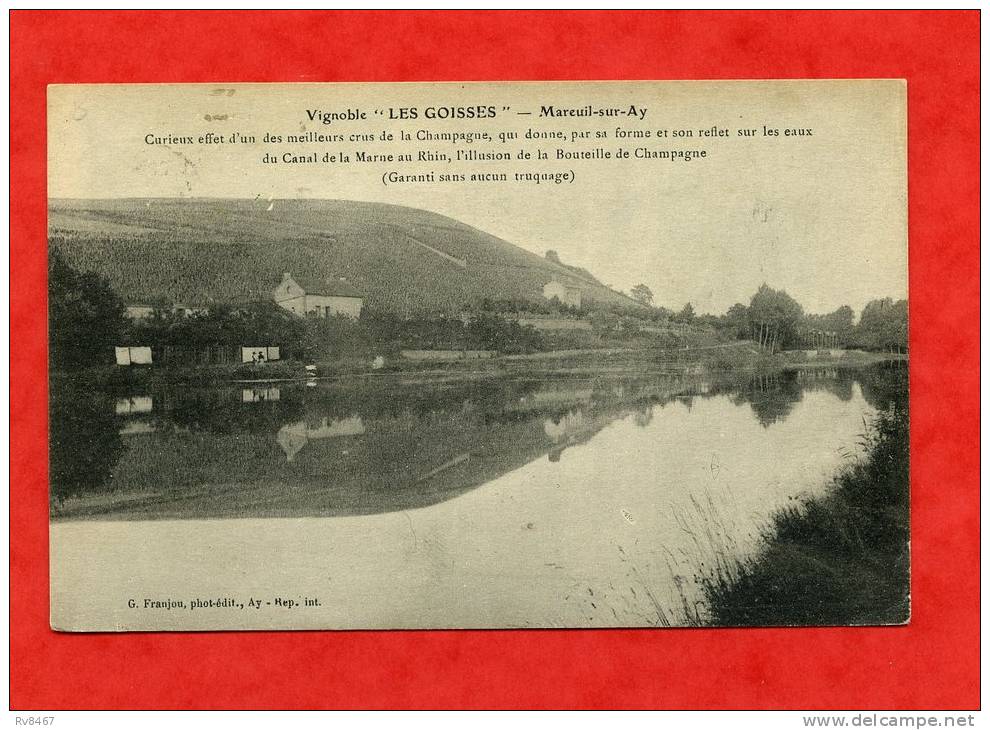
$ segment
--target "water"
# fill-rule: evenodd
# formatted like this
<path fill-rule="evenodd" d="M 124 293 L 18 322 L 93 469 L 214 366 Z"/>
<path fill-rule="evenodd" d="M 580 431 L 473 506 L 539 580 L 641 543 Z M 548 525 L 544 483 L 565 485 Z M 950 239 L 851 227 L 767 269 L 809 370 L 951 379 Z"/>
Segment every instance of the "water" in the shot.
<path fill-rule="evenodd" d="M 52 577 L 54 605 L 98 614 L 116 625 L 190 627 L 188 615 L 136 616 L 123 608 L 122 596 L 255 594 L 318 595 L 320 607 L 291 616 L 199 614 L 196 628 L 277 626 L 354 627 L 636 626 L 682 624 L 704 616 L 703 598 L 695 577 L 715 560 L 742 557 L 759 548 L 759 530 L 783 503 L 822 492 L 842 462 L 855 457 L 865 422 L 888 395 L 878 371 L 825 369 L 757 376 L 499 380 L 437 383 L 394 376 L 329 383 L 98 393 L 60 389 L 52 403 Z"/>

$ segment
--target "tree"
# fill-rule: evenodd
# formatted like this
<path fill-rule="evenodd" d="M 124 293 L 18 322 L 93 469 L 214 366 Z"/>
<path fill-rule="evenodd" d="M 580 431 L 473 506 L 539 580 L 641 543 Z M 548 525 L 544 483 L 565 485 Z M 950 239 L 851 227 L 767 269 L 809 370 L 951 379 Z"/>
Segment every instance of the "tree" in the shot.
<path fill-rule="evenodd" d="M 685 324 L 689 324 L 695 319 L 695 314 L 692 303 L 688 302 L 684 306 L 680 312 L 674 316 L 674 321 Z"/>
<path fill-rule="evenodd" d="M 547 250 L 545 253 L 545 258 L 549 261 L 560 264 L 561 262 L 559 256 L 555 250 Z"/>
<path fill-rule="evenodd" d="M 737 339 L 745 339 L 749 334 L 749 310 L 743 303 L 736 303 L 729 309 L 723 317 L 723 326 Z"/>
<path fill-rule="evenodd" d="M 830 314 L 828 316 L 830 320 L 830 328 L 837 333 L 841 341 L 845 342 L 852 335 L 853 329 L 854 313 L 851 306 L 845 305 L 840 307 Z"/>
<path fill-rule="evenodd" d="M 127 344 L 157 347 L 171 346 L 203 348 L 226 345 L 230 346 L 253 345 L 280 346 L 282 359 L 310 357 L 306 350 L 314 340 L 335 341 L 341 338 L 340 330 L 331 328 L 324 334 L 319 330 L 327 324 L 327 319 L 306 319 L 294 316 L 271 301 L 256 301 L 234 306 L 223 303 L 211 305 L 207 313 L 190 316 L 168 311 L 158 312 L 153 317 L 130 324 L 123 336 Z"/>
<path fill-rule="evenodd" d="M 52 367 L 69 369 L 113 361 L 113 346 L 118 345 L 125 325 L 123 302 L 112 289 L 105 278 L 95 273 L 81 273 L 71 266 L 56 247 L 50 246 L 48 266 L 49 332 L 49 356 Z"/>
<path fill-rule="evenodd" d="M 888 313 L 889 319 L 889 327 L 888 331 L 890 336 L 889 341 L 890 346 L 900 352 L 902 348 L 906 352 L 908 345 L 908 305 L 907 300 L 897 300 Z"/>
<path fill-rule="evenodd" d="M 843 306 L 828 314 L 806 314 L 802 325 L 804 343 L 809 346 L 826 348 L 849 344 L 852 338 L 854 329 L 853 325 L 854 313 L 850 306 Z"/>
<path fill-rule="evenodd" d="M 473 348 L 493 350 L 503 353 L 516 353 L 529 352 L 540 349 L 543 340 L 540 335 L 533 327 L 520 325 L 518 321 L 504 319 L 496 315 L 482 314 L 469 320 L 465 330 L 467 344 Z"/>
<path fill-rule="evenodd" d="M 857 338 L 861 346 L 872 349 L 899 350 L 907 347 L 907 300 L 901 300 L 894 302 L 890 297 L 871 301 L 864 307 L 857 330 Z"/>
<path fill-rule="evenodd" d="M 774 290 L 764 283 L 753 296 L 750 303 L 749 314 L 752 336 L 762 348 L 767 349 L 771 355 L 784 346 L 798 339 L 800 324 L 803 318 L 803 311 L 800 305 L 783 290 Z"/>
<path fill-rule="evenodd" d="M 652 306 L 654 297 L 652 291 L 646 285 L 641 283 L 633 287 L 630 292 L 630 296 L 638 302 L 646 306 Z"/>

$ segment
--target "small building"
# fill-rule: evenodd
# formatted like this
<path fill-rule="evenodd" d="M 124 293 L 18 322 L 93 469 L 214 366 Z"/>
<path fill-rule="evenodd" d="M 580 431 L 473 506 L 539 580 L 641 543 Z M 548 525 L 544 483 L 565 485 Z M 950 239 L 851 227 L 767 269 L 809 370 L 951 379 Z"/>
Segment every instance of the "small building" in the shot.
<path fill-rule="evenodd" d="M 296 276 L 286 272 L 273 293 L 274 300 L 281 307 L 299 316 L 313 316 L 322 318 L 343 315 L 356 319 L 360 316 L 364 296 L 352 285 L 344 279 L 326 281 Z"/>
<path fill-rule="evenodd" d="M 116 364 L 120 366 L 141 365 L 151 365 L 153 362 L 152 350 L 150 346 L 119 346 L 114 348 Z"/>
<path fill-rule="evenodd" d="M 132 320 L 137 321 L 151 318 L 154 314 L 156 308 L 153 304 L 145 302 L 129 302 L 125 304 L 125 316 Z"/>
<path fill-rule="evenodd" d="M 241 362 L 258 364 L 280 360 L 280 346 L 241 346 Z"/>
<path fill-rule="evenodd" d="M 543 286 L 543 296 L 548 300 L 557 299 L 564 305 L 580 308 L 582 294 L 580 288 L 562 283 L 556 277 Z"/>

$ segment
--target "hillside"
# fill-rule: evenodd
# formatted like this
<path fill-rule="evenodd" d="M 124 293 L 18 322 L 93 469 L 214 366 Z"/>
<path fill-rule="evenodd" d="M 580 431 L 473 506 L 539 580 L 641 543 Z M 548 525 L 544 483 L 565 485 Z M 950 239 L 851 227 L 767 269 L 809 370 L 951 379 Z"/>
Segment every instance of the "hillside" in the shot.
<path fill-rule="evenodd" d="M 465 304 L 485 298 L 541 300 L 543 285 L 553 277 L 581 289 L 584 300 L 636 306 L 632 300 L 607 288 L 586 272 L 546 259 L 458 221 L 426 211 L 392 205 L 330 200 L 301 200 L 127 199 L 119 200 L 49 200 L 49 240 L 79 269 L 104 274 L 125 301 L 191 302 L 268 296 L 284 271 L 324 279 L 345 277 L 365 294 L 367 307 L 404 314 L 458 310 Z"/>

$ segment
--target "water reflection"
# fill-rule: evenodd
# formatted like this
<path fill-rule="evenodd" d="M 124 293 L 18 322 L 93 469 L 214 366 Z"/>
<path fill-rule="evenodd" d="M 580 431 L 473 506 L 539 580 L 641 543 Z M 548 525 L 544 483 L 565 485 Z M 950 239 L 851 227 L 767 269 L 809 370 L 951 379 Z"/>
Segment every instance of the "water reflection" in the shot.
<path fill-rule="evenodd" d="M 153 398 L 150 396 L 130 396 L 132 397 L 117 398 L 114 407 L 114 411 L 117 416 L 124 416 L 142 413 L 151 413 L 153 410 Z"/>
<path fill-rule="evenodd" d="M 115 400 L 105 395 L 67 389 L 53 395 L 50 408 L 50 451 L 49 468 L 52 508 L 56 509 L 65 499 L 85 494 L 113 489 L 112 481 L 113 471 L 126 450 L 120 433 L 128 425 L 116 415 Z"/>
<path fill-rule="evenodd" d="M 280 400 L 281 390 L 279 387 L 265 387 L 261 388 L 255 387 L 242 389 L 241 397 L 243 403 L 254 403 Z"/>
<path fill-rule="evenodd" d="M 347 418 L 335 419 L 325 417 L 314 423 L 308 423 L 302 420 L 281 427 L 276 436 L 276 440 L 285 453 L 288 462 L 292 462 L 297 454 L 312 441 L 331 438 L 362 435 L 366 432 L 361 416 L 352 416 Z"/>
<path fill-rule="evenodd" d="M 746 387 L 737 394 L 734 400 L 738 405 L 749 404 L 761 426 L 766 428 L 786 418 L 791 412 L 796 404 L 801 401 L 803 388 L 796 371 L 757 375 L 750 380 Z"/>
<path fill-rule="evenodd" d="M 625 418 L 641 430 L 654 431 L 670 403 L 679 403 L 690 411 L 698 399 L 720 405 L 699 416 L 698 450 L 708 450 L 705 433 L 719 429 L 727 410 L 747 409 L 762 429 L 787 428 L 786 421 L 808 392 L 823 393 L 853 407 L 857 391 L 870 408 L 882 407 L 891 394 L 891 374 L 878 367 L 857 371 L 834 368 L 708 379 L 684 376 L 623 379 L 490 380 L 448 383 L 410 382 L 394 376 L 349 382 L 204 389 L 162 388 L 150 393 L 96 393 L 65 386 L 53 389 L 51 411 L 51 487 L 53 516 L 145 518 L 371 514 L 426 506 L 448 500 L 540 459 L 558 466 L 568 460 L 569 449 L 589 443 L 614 465 L 613 478 L 622 478 L 624 469 L 643 469 L 642 456 L 622 453 L 596 436 L 611 423 Z"/>

